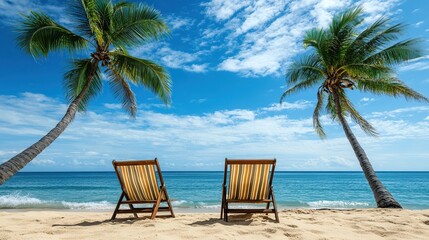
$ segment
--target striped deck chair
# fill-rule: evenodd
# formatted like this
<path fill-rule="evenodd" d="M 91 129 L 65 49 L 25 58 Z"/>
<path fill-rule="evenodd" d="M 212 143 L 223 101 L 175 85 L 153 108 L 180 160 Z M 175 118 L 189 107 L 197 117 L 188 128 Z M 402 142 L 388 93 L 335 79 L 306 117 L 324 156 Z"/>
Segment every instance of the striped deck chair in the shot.
<path fill-rule="evenodd" d="M 133 213 L 134 217 L 138 217 L 137 213 L 151 213 L 151 219 L 155 218 L 158 211 L 169 211 L 172 217 L 175 217 L 166 189 L 159 164 L 156 158 L 153 160 L 123 161 L 118 162 L 114 160 L 112 163 L 119 180 L 122 189 L 122 193 L 112 216 L 111 220 L 115 219 L 117 214 L 124 213 Z M 134 204 L 153 204 L 153 207 L 140 208 L 134 207 Z M 122 204 L 128 205 L 130 209 L 119 209 Z M 168 206 L 166 207 L 160 207 L 160 202 L 166 202 Z M 157 179 L 158 174 L 160 186 L 159 185 Z"/>
<path fill-rule="evenodd" d="M 276 159 L 270 160 L 237 160 L 225 159 L 225 168 L 222 195 L 222 202 L 220 218 L 228 222 L 228 213 L 274 213 L 275 215 L 276 222 L 279 222 L 279 219 L 272 184 L 275 169 Z M 262 209 L 233 209 L 229 208 L 229 203 L 266 203 L 266 207 Z M 229 185 L 227 182 L 228 168 L 229 170 Z M 273 208 L 269 209 L 272 202 Z"/>

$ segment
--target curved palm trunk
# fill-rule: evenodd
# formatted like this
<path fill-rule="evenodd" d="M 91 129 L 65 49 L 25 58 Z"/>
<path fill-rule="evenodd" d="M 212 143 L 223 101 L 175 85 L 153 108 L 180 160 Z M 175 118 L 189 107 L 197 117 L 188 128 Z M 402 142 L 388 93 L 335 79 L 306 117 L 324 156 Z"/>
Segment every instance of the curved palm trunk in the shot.
<path fill-rule="evenodd" d="M 401 206 L 394 198 L 390 193 L 383 185 L 377 176 L 365 152 L 357 140 L 357 139 L 351 130 L 346 120 L 343 116 L 338 95 L 335 89 L 332 94 L 334 98 L 337 114 L 346 136 L 350 143 L 360 164 L 363 171 L 372 191 L 377 204 L 377 207 L 382 208 L 402 208 Z"/>
<path fill-rule="evenodd" d="M 83 97 L 87 92 L 91 83 L 96 70 L 98 64 L 98 60 L 95 60 L 92 64 L 91 68 L 92 68 L 87 80 L 86 84 L 83 88 L 79 95 L 75 98 L 69 106 L 64 116 L 56 126 L 37 142 L 32 145 L 20 153 L 0 165 L 0 185 L 1 185 L 10 178 L 14 175 L 39 154 L 46 148 L 64 131 L 74 118 L 77 111 L 80 103 Z"/>

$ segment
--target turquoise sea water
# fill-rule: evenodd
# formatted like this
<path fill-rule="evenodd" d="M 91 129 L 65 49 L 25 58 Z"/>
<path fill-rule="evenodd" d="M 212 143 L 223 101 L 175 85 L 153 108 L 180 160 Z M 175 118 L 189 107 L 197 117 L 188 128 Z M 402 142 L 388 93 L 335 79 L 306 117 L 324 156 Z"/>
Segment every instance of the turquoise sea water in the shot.
<path fill-rule="evenodd" d="M 0 209 L 27 209 L 31 208 L 54 209 L 112 210 L 121 192 L 117 178 L 114 172 L 59 172 L 39 173 L 21 172 L 0 187 Z M 273 185 L 277 202 L 280 208 L 362 208 L 375 207 L 372 194 L 364 177 L 361 172 L 276 172 Z M 162 172 L 174 207 L 184 210 L 216 211 L 220 208 L 221 188 L 223 177 L 223 172 Z M 429 172 L 379 172 L 378 175 L 384 184 L 404 207 L 410 209 L 429 209 Z"/>

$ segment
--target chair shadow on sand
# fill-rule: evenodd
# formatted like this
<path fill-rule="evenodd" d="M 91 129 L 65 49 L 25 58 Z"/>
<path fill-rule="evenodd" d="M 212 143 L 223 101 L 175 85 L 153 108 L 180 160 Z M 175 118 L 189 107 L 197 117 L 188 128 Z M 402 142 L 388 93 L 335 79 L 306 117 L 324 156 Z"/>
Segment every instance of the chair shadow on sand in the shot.
<path fill-rule="evenodd" d="M 216 224 L 220 224 L 228 226 L 241 225 L 245 226 L 249 225 L 253 222 L 263 219 L 263 221 L 267 221 L 275 223 L 276 221 L 268 216 L 258 214 L 254 214 L 248 213 L 249 214 L 230 215 L 230 221 L 226 223 L 223 219 L 217 218 L 211 218 L 204 220 L 193 222 L 187 225 L 194 226 L 206 226 Z M 117 225 L 126 224 L 131 225 L 138 222 L 147 220 L 151 220 L 149 215 L 144 217 L 134 218 L 132 217 L 128 218 L 124 218 L 112 220 L 108 219 L 100 221 L 84 221 L 79 223 L 71 224 L 53 224 L 52 227 L 68 227 L 79 226 L 84 227 L 95 226 L 104 224 Z M 169 218 L 169 216 L 164 216 L 160 215 L 162 216 L 157 216 L 157 218 Z M 153 223 L 152 221 L 148 221 L 148 223 Z"/>
<path fill-rule="evenodd" d="M 52 227 L 61 227 L 80 226 L 93 226 L 105 224 L 115 225 L 124 224 L 128 224 L 130 225 L 143 220 L 151 220 L 150 216 L 143 216 L 145 217 L 140 217 L 136 218 L 132 217 L 128 218 L 123 218 L 112 220 L 108 219 L 101 221 L 84 221 L 79 223 L 71 224 L 53 224 Z M 171 216 L 166 216 L 160 215 L 162 216 L 157 216 L 157 218 L 168 218 Z"/>
<path fill-rule="evenodd" d="M 197 225 L 204 226 L 216 224 L 220 224 L 229 226 L 238 225 L 242 225 L 246 226 L 251 224 L 253 222 L 259 220 L 263 217 L 263 220 L 275 223 L 277 221 L 276 220 L 269 217 L 269 216 L 257 214 L 247 213 L 248 214 L 243 214 L 231 215 L 229 221 L 230 222 L 226 222 L 222 219 L 218 218 L 211 218 L 206 220 L 198 221 L 189 224 L 187 225 L 193 226 Z"/>

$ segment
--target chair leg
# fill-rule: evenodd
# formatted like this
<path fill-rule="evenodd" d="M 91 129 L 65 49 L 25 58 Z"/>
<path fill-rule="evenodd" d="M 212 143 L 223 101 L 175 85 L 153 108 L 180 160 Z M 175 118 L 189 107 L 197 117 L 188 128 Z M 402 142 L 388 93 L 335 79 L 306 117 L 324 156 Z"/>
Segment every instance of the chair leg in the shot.
<path fill-rule="evenodd" d="M 152 221 L 155 218 L 158 211 L 158 209 L 160 205 L 162 197 L 163 189 L 164 188 L 162 188 L 159 193 L 156 204 L 154 206 L 153 211 L 151 217 Z"/>
<path fill-rule="evenodd" d="M 174 219 L 175 217 L 175 216 L 171 203 L 169 199 L 167 202 L 167 203 L 171 213 L 171 215 Z"/>
<path fill-rule="evenodd" d="M 224 219 L 227 223 L 228 221 L 228 204 L 229 203 L 225 202 L 225 207 L 224 212 L 225 210 L 224 215 L 225 218 Z"/>
<path fill-rule="evenodd" d="M 223 219 L 223 215 L 225 203 L 225 188 L 223 188 L 222 193 L 221 208 L 220 219 Z"/>
<path fill-rule="evenodd" d="M 278 214 L 277 207 L 275 199 L 273 189 L 272 191 L 272 186 L 271 188 L 271 193 L 272 199 L 274 210 L 276 221 L 278 224 L 279 222 L 279 218 Z"/>
<path fill-rule="evenodd" d="M 270 206 L 270 203 L 272 202 L 268 202 L 266 208 L 268 210 Z M 268 215 L 268 213 L 265 214 Z"/>
<path fill-rule="evenodd" d="M 130 209 L 130 210 L 134 210 L 134 206 L 132 204 L 128 204 L 128 205 Z M 138 218 L 138 216 L 136 212 L 133 212 L 134 217 L 137 218 Z M 129 200 L 128 196 L 124 194 L 126 199 Z"/>
<path fill-rule="evenodd" d="M 110 220 L 114 220 L 116 218 L 117 212 L 118 211 L 121 204 L 121 202 L 125 194 L 123 193 L 125 192 L 122 192 L 117 204 L 113 214 Z"/>
<path fill-rule="evenodd" d="M 167 200 L 168 208 L 170 209 L 171 215 L 174 219 L 175 217 L 175 215 L 172 207 L 171 202 L 168 195 L 166 188 L 164 188 L 164 193 Z"/>

